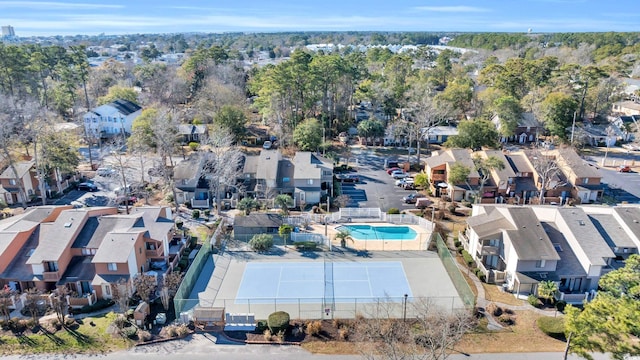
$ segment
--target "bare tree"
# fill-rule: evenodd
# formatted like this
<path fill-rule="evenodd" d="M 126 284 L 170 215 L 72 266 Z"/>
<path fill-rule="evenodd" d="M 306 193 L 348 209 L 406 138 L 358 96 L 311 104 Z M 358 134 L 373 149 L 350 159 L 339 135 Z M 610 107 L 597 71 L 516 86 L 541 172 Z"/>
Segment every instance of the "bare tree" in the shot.
<path fill-rule="evenodd" d="M 350 196 L 348 195 L 344 195 L 344 194 L 336 197 L 333 202 L 334 202 L 334 205 L 339 208 L 342 208 L 347 206 L 351 200 Z"/>
<path fill-rule="evenodd" d="M 178 289 L 182 279 L 182 273 L 178 272 L 172 272 L 165 275 L 163 279 L 163 286 L 160 291 L 160 295 L 163 306 L 165 310 L 169 310 L 170 301 L 175 295 Z"/>
<path fill-rule="evenodd" d="M 64 324 L 64 318 L 67 313 L 68 307 L 67 301 L 67 297 L 70 293 L 69 289 L 65 286 L 60 286 L 62 287 L 58 287 L 52 299 L 52 307 L 60 324 Z"/>
<path fill-rule="evenodd" d="M 6 322 L 10 319 L 10 315 L 11 311 L 10 307 L 14 305 L 12 299 L 16 292 L 12 290 L 6 285 L 0 292 L 0 314 Z"/>
<path fill-rule="evenodd" d="M 543 204 L 546 191 L 562 185 L 561 183 L 555 183 L 555 180 L 561 172 L 561 169 L 554 156 L 542 152 L 538 150 L 534 150 L 527 155 L 538 175 L 538 184 L 536 184 L 540 190 L 538 198 L 539 204 Z"/>
<path fill-rule="evenodd" d="M 30 289 L 25 292 L 26 295 L 24 303 L 24 306 L 31 315 L 33 320 L 37 322 L 40 315 L 40 305 L 39 303 L 41 299 L 41 292 L 35 289 Z"/>
<path fill-rule="evenodd" d="M 152 295 L 153 295 L 157 287 L 157 280 L 155 276 L 147 275 L 143 274 L 139 274 L 133 278 L 133 284 L 135 288 L 137 293 L 143 301 L 149 303 Z"/>
<path fill-rule="evenodd" d="M 241 170 L 239 167 L 242 155 L 238 146 L 234 144 L 234 136 L 226 129 L 217 126 L 210 130 L 209 135 L 203 143 L 204 150 L 201 155 L 203 158 L 203 173 L 209 182 L 210 193 L 214 194 L 216 201 L 216 209 L 219 214 L 221 207 L 221 199 L 222 191 L 228 186 L 234 186 L 237 180 Z"/>
<path fill-rule="evenodd" d="M 128 281 L 121 277 L 117 282 L 110 284 L 111 290 L 112 298 L 116 303 L 123 314 L 127 311 L 128 307 L 129 301 L 132 295 L 132 290 L 130 285 Z"/>
<path fill-rule="evenodd" d="M 429 150 L 429 134 L 432 129 L 444 123 L 449 118 L 452 113 L 452 109 L 450 104 L 446 102 L 440 102 L 436 101 L 434 92 L 428 84 L 422 83 L 415 86 L 410 92 L 410 103 L 411 111 L 415 118 L 412 120 L 415 121 L 417 146 L 416 147 L 417 161 L 420 165 L 421 143 L 425 137 L 427 141 L 427 150 Z"/>
<path fill-rule="evenodd" d="M 422 359 L 445 360 L 457 342 L 461 340 L 462 336 L 474 327 L 475 321 L 467 310 L 449 311 L 434 305 L 429 299 L 419 298 L 410 302 L 408 311 L 413 315 L 409 318 L 398 319 L 398 308 L 400 304 L 392 302 L 388 299 L 380 301 L 370 308 L 366 316 L 358 318 L 355 325 L 355 338 L 362 343 L 359 349 L 365 359 Z M 406 317 L 406 313 L 402 314 Z"/>

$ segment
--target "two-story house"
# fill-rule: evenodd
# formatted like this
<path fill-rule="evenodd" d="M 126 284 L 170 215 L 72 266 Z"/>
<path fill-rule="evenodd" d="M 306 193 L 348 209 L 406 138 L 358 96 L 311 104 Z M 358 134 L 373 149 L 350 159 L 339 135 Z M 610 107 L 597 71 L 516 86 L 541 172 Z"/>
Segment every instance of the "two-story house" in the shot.
<path fill-rule="evenodd" d="M 293 180 L 295 188 L 294 198 L 297 203 L 317 204 L 320 203 L 322 195 L 327 195 L 333 186 L 333 165 L 331 161 L 310 152 L 298 151 L 293 158 L 294 173 L 293 174 Z"/>
<path fill-rule="evenodd" d="M 469 200 L 471 196 L 474 196 L 479 188 L 480 176 L 475 168 L 470 151 L 466 149 L 447 149 L 441 152 L 433 152 L 431 157 L 427 158 L 425 162 L 426 164 L 425 170 L 429 177 L 430 181 L 430 188 L 433 194 L 438 197 L 445 195 L 449 196 L 453 201 Z M 449 178 L 450 168 L 457 163 L 461 164 L 471 170 L 465 182 L 452 183 Z M 485 184 L 485 186 L 490 186 L 493 184 Z"/>
<path fill-rule="evenodd" d="M 204 164 L 204 160 L 200 153 L 197 152 L 192 154 L 186 159 L 176 165 L 173 170 L 173 177 L 176 190 L 176 203 L 181 204 L 190 203 L 193 208 L 210 208 L 210 198 L 209 193 L 210 189 L 208 181 L 202 172 Z"/>
<path fill-rule="evenodd" d="M 504 143 L 509 142 L 516 142 L 522 144 L 537 141 L 539 134 L 543 134 L 544 129 L 541 123 L 536 118 L 534 114 L 530 112 L 523 112 L 520 117 L 513 135 L 508 137 L 501 137 L 500 141 Z M 502 125 L 499 115 L 494 115 L 491 120 L 496 127 L 499 132 Z"/>
<path fill-rule="evenodd" d="M 139 105 L 127 100 L 119 99 L 112 102 L 96 107 L 83 116 L 85 130 L 85 134 L 90 137 L 98 139 L 100 138 L 105 139 L 112 138 L 118 136 L 128 136 L 131 132 L 133 120 L 141 114 L 142 109 Z"/>
<path fill-rule="evenodd" d="M 17 161 L 12 168 L 12 166 L 8 166 L 0 175 L 0 186 L 5 190 L 4 201 L 9 205 L 22 202 L 22 201 L 29 202 L 32 196 L 36 196 L 40 194 L 39 183 L 35 169 L 35 161 Z"/>
<path fill-rule="evenodd" d="M 638 251 L 640 240 L 635 233 L 640 227 L 634 220 L 640 221 L 640 208 L 631 206 L 608 208 L 584 206 L 572 207 L 548 207 L 544 206 L 516 207 L 501 205 L 474 205 L 472 217 L 467 220 L 468 228 L 460 236 L 461 241 L 487 277 L 487 282 L 504 283 L 505 287 L 517 294 L 535 293 L 539 282 L 548 280 L 556 282 L 559 290 L 558 297 L 569 302 L 579 303 L 592 298 L 601 276 L 622 265 L 625 258 Z"/>
<path fill-rule="evenodd" d="M 589 165 L 584 161 L 580 157 L 573 148 L 563 148 L 549 151 L 549 153 L 555 157 L 557 164 L 571 186 L 571 194 L 572 198 L 578 200 L 582 203 L 587 203 L 595 201 L 601 198 L 604 190 L 604 187 L 601 182 L 602 177 L 599 171 L 594 167 Z"/>

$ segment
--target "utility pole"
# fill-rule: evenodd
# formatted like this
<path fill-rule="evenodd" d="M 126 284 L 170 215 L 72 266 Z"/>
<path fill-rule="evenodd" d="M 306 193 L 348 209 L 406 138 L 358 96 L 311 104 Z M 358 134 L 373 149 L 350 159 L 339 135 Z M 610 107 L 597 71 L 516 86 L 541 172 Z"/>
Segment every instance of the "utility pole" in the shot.
<path fill-rule="evenodd" d="M 573 117 L 572 128 L 571 133 L 570 144 L 573 145 L 574 139 L 574 135 L 576 119 L 576 111 L 574 111 Z"/>

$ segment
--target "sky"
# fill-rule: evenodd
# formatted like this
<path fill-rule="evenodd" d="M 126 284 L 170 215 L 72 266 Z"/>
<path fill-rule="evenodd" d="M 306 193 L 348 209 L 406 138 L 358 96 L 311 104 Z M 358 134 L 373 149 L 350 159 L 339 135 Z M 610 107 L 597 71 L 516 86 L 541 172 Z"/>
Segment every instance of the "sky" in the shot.
<path fill-rule="evenodd" d="M 54 0 L 50 1 L 0 0 L 0 25 L 13 25 L 17 36 L 97 34 L 167 33 L 190 32 L 271 32 L 294 31 L 422 31 L 503 32 L 562 32 L 640 31 L 640 0 L 421 0 L 234 0 L 183 0 L 179 1 L 161 0 Z"/>

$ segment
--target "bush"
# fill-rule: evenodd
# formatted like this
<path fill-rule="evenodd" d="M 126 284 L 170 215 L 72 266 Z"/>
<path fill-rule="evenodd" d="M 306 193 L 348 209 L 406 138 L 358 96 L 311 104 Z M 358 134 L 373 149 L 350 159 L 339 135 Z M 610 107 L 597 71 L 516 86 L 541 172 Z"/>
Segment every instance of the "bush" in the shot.
<path fill-rule="evenodd" d="M 203 212 L 204 216 L 207 218 L 209 218 L 210 214 L 210 210 L 209 209 L 205 209 Z"/>
<path fill-rule="evenodd" d="M 188 327 L 185 324 L 181 324 L 176 327 L 177 336 L 182 337 L 187 335 L 190 331 Z"/>
<path fill-rule="evenodd" d="M 558 311 L 563 312 L 564 312 L 565 308 L 567 304 L 566 301 L 562 300 L 560 300 L 556 302 L 555 306 Z"/>
<path fill-rule="evenodd" d="M 194 219 L 196 219 L 200 218 L 200 211 L 196 209 L 192 211 L 192 218 Z"/>
<path fill-rule="evenodd" d="M 121 330 L 121 335 L 124 337 L 130 338 L 130 339 L 136 336 L 137 335 L 137 331 L 138 329 L 134 326 L 128 326 L 130 327 L 126 327 Z"/>
<path fill-rule="evenodd" d="M 342 340 L 348 340 L 349 335 L 349 331 L 347 327 L 343 326 L 344 327 L 340 327 L 339 330 L 338 335 L 339 333 L 339 338 Z"/>
<path fill-rule="evenodd" d="M 261 321 L 257 321 L 256 327 L 256 331 L 262 333 L 264 332 L 264 330 L 268 329 L 267 321 L 263 320 L 259 320 Z"/>
<path fill-rule="evenodd" d="M 390 208 L 389 210 L 388 208 L 387 214 L 400 214 L 400 210 L 397 208 Z"/>
<path fill-rule="evenodd" d="M 320 333 L 322 325 L 321 321 L 311 321 L 306 324 L 306 325 L 305 329 L 307 334 L 312 336 Z"/>
<path fill-rule="evenodd" d="M 463 250 L 462 253 L 463 258 L 467 266 L 471 267 L 474 263 L 475 262 L 472 256 L 465 250 Z"/>
<path fill-rule="evenodd" d="M 276 334 L 281 331 L 285 331 L 289 328 L 290 316 L 287 312 L 282 311 L 278 311 L 269 315 L 267 322 L 269 329 L 272 334 Z"/>
<path fill-rule="evenodd" d="M 189 145 L 189 148 L 193 151 L 197 151 L 197 150 L 199 147 L 199 143 L 195 142 L 189 142 L 188 147 Z"/>
<path fill-rule="evenodd" d="M 272 333 L 269 329 L 265 329 L 267 330 L 264 330 L 263 335 L 265 341 L 271 341 L 272 339 Z"/>
<path fill-rule="evenodd" d="M 454 246 L 457 248 L 461 246 L 462 245 L 461 242 L 462 241 L 460 241 L 456 238 L 454 238 Z"/>
<path fill-rule="evenodd" d="M 531 294 L 527 297 L 527 299 L 528 303 L 533 306 L 537 308 L 539 308 L 542 304 L 542 303 L 535 295 Z"/>
<path fill-rule="evenodd" d="M 266 234 L 255 234 L 249 242 L 249 246 L 255 251 L 259 252 L 263 252 L 269 250 L 273 245 L 273 236 Z"/>
<path fill-rule="evenodd" d="M 503 324 L 509 326 L 514 325 L 515 323 L 515 321 L 511 315 L 507 314 L 503 314 L 498 317 L 498 321 Z"/>
<path fill-rule="evenodd" d="M 151 340 L 152 339 L 152 335 L 151 333 L 147 331 L 142 330 L 138 332 L 138 339 L 141 341 L 146 342 Z"/>
<path fill-rule="evenodd" d="M 563 317 L 550 317 L 544 316 L 537 319 L 537 325 L 539 329 L 547 335 L 557 339 L 564 339 L 565 335 L 565 323 Z"/>

